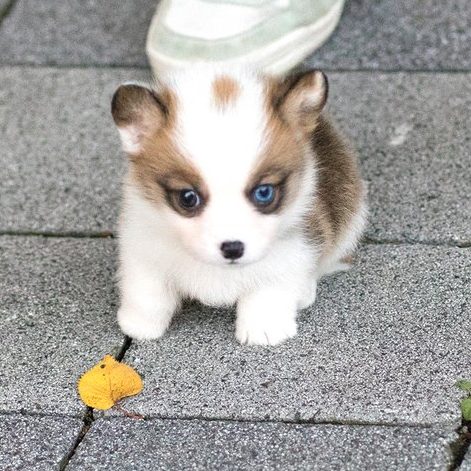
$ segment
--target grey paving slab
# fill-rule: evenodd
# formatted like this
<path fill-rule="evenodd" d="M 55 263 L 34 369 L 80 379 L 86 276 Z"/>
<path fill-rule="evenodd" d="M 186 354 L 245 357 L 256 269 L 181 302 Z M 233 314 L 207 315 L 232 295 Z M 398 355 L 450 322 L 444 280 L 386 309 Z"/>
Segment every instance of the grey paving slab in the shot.
<path fill-rule="evenodd" d="M 72 447 L 82 426 L 82 421 L 76 418 L 52 416 L 44 416 L 0 415 L 0 469 L 7 471 L 44 471 L 58 468 L 62 459 Z"/>
<path fill-rule="evenodd" d="M 471 66 L 471 53 L 468 45 L 471 41 L 470 19 L 471 15 L 471 3 L 467 0 L 453 0 L 445 3 L 440 0 L 347 0 L 346 7 L 338 28 L 328 42 L 306 62 L 334 70 L 340 69 L 425 70 L 469 70 Z"/>
<path fill-rule="evenodd" d="M 468 74 L 403 74 L 339 73 L 330 75 L 331 88 L 330 110 L 359 150 L 364 174 L 369 184 L 370 216 L 369 236 L 382 239 L 441 242 L 465 244 L 471 242 L 471 182 L 466 171 L 469 166 L 470 138 L 467 124 L 471 117 L 471 80 Z M 97 70 L 62 70 L 22 68 L 0 69 L 0 120 L 3 124 L 1 162 L 2 168 L 0 194 L 0 230 L 45 231 L 109 231 L 114 229 L 119 205 L 119 189 L 124 161 L 119 149 L 118 137 L 109 114 L 109 100 L 116 85 L 123 80 L 147 78 L 147 72 L 121 69 Z"/>
<path fill-rule="evenodd" d="M 360 155 L 363 173 L 369 187 L 370 224 L 367 233 L 370 237 L 381 239 L 463 244 L 471 245 L 471 182 L 467 170 L 470 166 L 471 138 L 467 118 L 471 109 L 471 83 L 469 75 L 433 74 L 377 74 L 348 73 L 331 75 L 330 109 L 344 131 L 350 136 Z"/>
<path fill-rule="evenodd" d="M 439 0 L 385 0 L 370 2 L 363 0 L 351 0 L 346 2 L 346 8 L 336 33 L 308 62 L 332 69 L 386 69 L 469 70 L 471 66 L 471 54 L 468 45 L 471 40 L 469 22 L 471 7 L 467 0 L 454 0 L 445 5 Z M 144 51 L 145 37 L 157 0 L 121 1 L 118 8 L 112 0 L 78 2 L 54 0 L 43 2 L 31 0 L 18 0 L 14 8 L 5 20 L 0 32 L 1 62 L 6 63 L 54 64 L 80 65 L 87 64 L 147 66 Z"/>
<path fill-rule="evenodd" d="M 158 469 L 191 470 L 306 470 L 311 469 L 334 470 L 425 470 L 446 470 L 450 463 L 449 443 L 453 438 L 449 432 L 431 429 L 384 427 L 334 426 L 324 425 L 313 426 L 276 423 L 249 423 L 164 420 L 134 421 L 130 419 L 116 419 L 96 422 L 78 449 L 69 466 L 69 470 L 154 470 Z"/>
<path fill-rule="evenodd" d="M 76 414 L 83 412 L 84 406 L 80 401 L 76 392 L 76 383 L 81 374 L 98 361 L 107 353 L 115 353 L 124 341 L 115 322 L 116 298 L 114 290 L 114 243 L 109 240 L 74 240 L 15 237 L 2 236 L 0 241 L 0 326 L 2 333 L 2 366 L 0 370 L 0 410 Z"/>
<path fill-rule="evenodd" d="M 470 284 L 471 250 L 404 246 L 367 246 L 359 252 L 356 266 L 352 271 L 327 278 L 320 284 L 317 304 L 300 315 L 299 335 L 281 346 L 268 348 L 240 346 L 234 338 L 234 310 L 208 309 L 196 304 L 188 304 L 175 319 L 168 333 L 158 341 L 133 343 L 125 358 L 144 376 L 144 391 L 138 396 L 129 399 L 126 405 L 131 410 L 146 416 L 163 417 L 207 417 L 223 419 L 350 422 L 400 424 L 444 424 L 455 427 L 460 423 L 459 392 L 454 384 L 458 378 L 471 376 L 470 350 L 471 328 L 469 289 Z"/>
<path fill-rule="evenodd" d="M 2 86 L 0 92 L 0 121 L 2 125 L 2 151 L 0 159 L 2 165 L 0 199 L 0 223 L 2 230 L 49 231 L 109 231 L 114 227 L 119 201 L 119 190 L 124 159 L 120 151 L 119 141 L 110 112 L 110 101 L 112 94 L 119 83 L 137 76 L 134 71 L 102 70 L 39 70 L 32 68 L 4 68 L 0 72 Z"/>
<path fill-rule="evenodd" d="M 4 20 L 0 30 L 1 63 L 57 64 L 80 65 L 100 64 L 105 65 L 147 65 L 145 54 L 145 40 L 149 24 L 157 4 L 157 0 L 122 0 L 118 2 L 111 0 L 87 0 L 83 1 L 65 0 L 51 0 L 40 2 L 33 0 L 17 0 L 9 14 Z"/>

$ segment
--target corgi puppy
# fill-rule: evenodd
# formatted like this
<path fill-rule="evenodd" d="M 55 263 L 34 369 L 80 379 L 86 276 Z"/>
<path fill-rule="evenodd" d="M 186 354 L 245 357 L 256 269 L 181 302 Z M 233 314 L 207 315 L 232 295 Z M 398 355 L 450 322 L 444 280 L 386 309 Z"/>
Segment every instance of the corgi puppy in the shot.
<path fill-rule="evenodd" d="M 360 176 L 355 155 L 323 113 L 328 91 L 327 79 L 321 71 L 310 71 L 280 79 L 266 77 L 245 71 L 227 72 L 205 68 L 195 68 L 149 88 L 134 84 L 124 84 L 117 89 L 112 100 L 112 115 L 119 131 L 123 147 L 129 158 L 129 167 L 124 186 L 124 198 L 119 230 L 120 262 L 119 274 L 121 302 L 117 320 L 123 332 L 136 339 L 154 339 L 163 336 L 183 298 L 192 298 L 211 306 L 237 306 L 235 336 L 242 344 L 275 345 L 297 334 L 296 313 L 315 302 L 317 282 L 322 275 L 345 267 L 344 261 L 354 250 L 365 224 L 365 188 Z"/>

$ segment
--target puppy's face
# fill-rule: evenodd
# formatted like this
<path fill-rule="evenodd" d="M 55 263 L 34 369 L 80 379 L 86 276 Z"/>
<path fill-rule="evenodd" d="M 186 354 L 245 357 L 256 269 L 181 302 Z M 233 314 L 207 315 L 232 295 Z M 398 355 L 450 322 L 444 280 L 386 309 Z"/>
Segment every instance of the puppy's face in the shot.
<path fill-rule="evenodd" d="M 247 75 L 237 76 L 204 72 L 179 76 L 172 85 L 163 86 L 158 90 L 152 90 L 136 85 L 123 85 L 116 91 L 112 104 L 112 114 L 119 129 L 124 149 L 131 159 L 131 181 L 154 206 L 159 218 L 163 218 L 175 242 L 197 259 L 210 264 L 248 264 L 262 259 L 293 226 L 300 223 L 310 206 L 315 177 L 309 149 L 309 137 L 316 125 L 316 119 L 325 103 L 327 91 L 326 79 L 321 72 L 312 72 L 280 81 Z"/>

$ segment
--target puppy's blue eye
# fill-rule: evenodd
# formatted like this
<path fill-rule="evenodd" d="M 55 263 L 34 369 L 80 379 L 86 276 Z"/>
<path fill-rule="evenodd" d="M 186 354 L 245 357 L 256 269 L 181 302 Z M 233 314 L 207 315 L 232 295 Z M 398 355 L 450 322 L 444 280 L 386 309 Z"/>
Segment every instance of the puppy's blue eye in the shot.
<path fill-rule="evenodd" d="M 270 184 L 262 184 L 254 188 L 252 192 L 252 199 L 255 204 L 262 206 L 266 206 L 273 202 L 275 197 L 275 188 Z"/>
<path fill-rule="evenodd" d="M 189 189 L 185 189 L 180 191 L 179 196 L 179 204 L 185 209 L 191 210 L 197 208 L 201 203 L 201 198 L 195 190 Z"/>

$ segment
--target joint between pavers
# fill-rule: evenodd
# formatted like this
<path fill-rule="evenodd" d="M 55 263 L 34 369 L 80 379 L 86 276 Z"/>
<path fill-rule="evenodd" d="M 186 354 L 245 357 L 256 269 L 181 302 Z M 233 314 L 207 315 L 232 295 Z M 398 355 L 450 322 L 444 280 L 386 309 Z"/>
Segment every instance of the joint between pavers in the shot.
<path fill-rule="evenodd" d="M 134 64 L 96 63 L 79 64 L 75 63 L 50 63 L 46 62 L 42 63 L 34 62 L 29 62 L 11 61 L 9 62 L 4 62 L 0 63 L 0 68 L 28 68 L 43 69 L 66 70 L 84 70 L 119 69 L 126 70 L 147 71 L 151 72 L 150 67 L 147 65 Z"/>
<path fill-rule="evenodd" d="M 46 412 L 29 411 L 24 409 L 17 410 L 0 410 L 0 416 L 13 416 L 32 417 L 55 418 L 73 418 L 78 419 L 82 418 L 81 414 L 54 413 Z"/>
<path fill-rule="evenodd" d="M 471 450 L 471 421 L 467 421 L 463 419 L 460 427 L 455 431 L 458 435 L 455 441 L 450 444 L 450 451 L 452 458 L 452 462 L 447 471 L 454 471 L 459 469 L 464 460 L 468 450 Z"/>
<path fill-rule="evenodd" d="M 121 362 L 123 359 L 126 353 L 131 346 L 132 344 L 132 338 L 126 335 L 123 343 L 119 350 L 115 356 L 116 360 Z"/>
<path fill-rule="evenodd" d="M 406 245 L 411 246 L 415 245 L 422 246 L 427 246 L 441 248 L 461 248 L 465 249 L 467 248 L 471 248 L 471 241 L 458 242 L 436 241 L 433 240 L 429 241 L 424 241 L 409 239 L 398 239 L 376 238 L 367 236 L 362 239 L 362 243 L 365 245 L 392 245 L 397 246 Z"/>
<path fill-rule="evenodd" d="M 85 231 L 12 231 L 8 230 L 2 231 L 0 229 L 0 236 L 8 236 L 31 237 L 56 238 L 82 238 L 86 239 L 107 238 L 115 238 L 115 234 L 110 231 L 100 231 L 96 232 L 90 231 L 91 232 Z"/>
<path fill-rule="evenodd" d="M 75 69 L 79 70 L 98 69 L 114 69 L 151 71 L 149 65 L 144 65 L 139 63 L 131 64 L 109 63 L 91 63 L 83 64 L 77 63 L 33 62 L 10 61 L 0 63 L 0 68 L 7 67 L 29 68 L 29 67 L 60 70 L 63 69 L 71 70 Z M 381 68 L 339 68 L 335 69 L 328 67 L 323 67 L 322 70 L 328 74 L 345 74 L 360 73 L 392 75 L 395 74 L 428 74 L 432 75 L 461 74 L 471 74 L 471 68 L 430 69 L 408 68 L 397 68 L 393 69 Z M 0 11 L 0 22 L 7 16 L 17 0 L 12 0 L 4 9 L 5 12 L 2 18 Z"/>
<path fill-rule="evenodd" d="M 93 408 L 88 407 L 83 417 L 83 424 L 71 448 L 65 456 L 61 460 L 58 467 L 59 471 L 63 471 L 66 470 L 71 460 L 75 454 L 79 446 L 82 441 L 91 428 L 94 421 Z"/>
<path fill-rule="evenodd" d="M 258 424 L 273 424 L 302 425 L 311 426 L 326 425 L 344 427 L 375 427 L 394 428 L 423 429 L 429 430 L 439 428 L 440 424 L 426 424 L 402 422 L 380 422 L 368 421 L 346 420 L 340 420 L 290 419 L 275 419 L 263 418 L 259 419 L 249 418 L 238 418 L 206 416 L 191 415 L 181 416 L 165 416 L 156 414 L 154 415 L 142 416 L 141 420 L 148 421 L 160 420 L 165 421 L 190 421 L 212 422 Z M 121 416 L 102 416 L 100 420 L 116 420 L 122 418 Z"/>
<path fill-rule="evenodd" d="M 396 68 L 392 69 L 380 68 L 344 68 L 334 69 L 326 67 L 321 69 L 327 74 L 346 73 L 360 73 L 383 74 L 420 74 L 438 75 L 453 74 L 467 74 L 471 73 L 471 69 L 449 68 L 451 69 L 430 69 L 408 68 Z"/>

